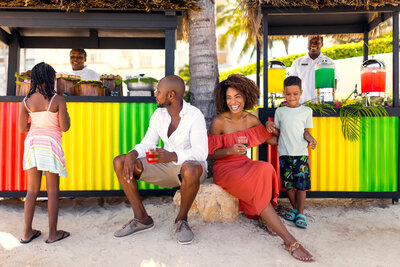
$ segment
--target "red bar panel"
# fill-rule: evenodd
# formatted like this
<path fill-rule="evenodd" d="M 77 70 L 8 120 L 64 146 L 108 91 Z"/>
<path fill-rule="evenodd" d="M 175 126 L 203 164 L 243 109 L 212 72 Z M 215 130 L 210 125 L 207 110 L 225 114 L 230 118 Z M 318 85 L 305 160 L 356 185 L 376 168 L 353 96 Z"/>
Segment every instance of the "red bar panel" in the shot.
<path fill-rule="evenodd" d="M 18 129 L 18 120 L 20 103 L 10 102 L 12 103 L 0 102 L 0 191 L 24 191 L 27 187 L 27 179 L 26 172 L 23 171 L 22 164 L 24 145 L 23 146 L 26 134 L 21 134 Z"/>

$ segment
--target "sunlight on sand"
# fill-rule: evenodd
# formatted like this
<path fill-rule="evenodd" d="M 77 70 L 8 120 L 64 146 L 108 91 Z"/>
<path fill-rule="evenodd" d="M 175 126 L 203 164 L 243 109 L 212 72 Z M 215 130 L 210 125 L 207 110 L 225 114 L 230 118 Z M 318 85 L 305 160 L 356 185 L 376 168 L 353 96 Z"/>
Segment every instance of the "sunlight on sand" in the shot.
<path fill-rule="evenodd" d="M 140 265 L 140 267 L 165 267 L 168 266 L 164 263 L 161 263 L 154 260 L 154 259 L 151 259 L 147 260 L 143 260 Z"/>
<path fill-rule="evenodd" d="M 22 245 L 17 238 L 12 235 L 12 234 L 5 232 L 0 232 L 0 245 L 6 250 L 10 250 L 14 248 Z"/>

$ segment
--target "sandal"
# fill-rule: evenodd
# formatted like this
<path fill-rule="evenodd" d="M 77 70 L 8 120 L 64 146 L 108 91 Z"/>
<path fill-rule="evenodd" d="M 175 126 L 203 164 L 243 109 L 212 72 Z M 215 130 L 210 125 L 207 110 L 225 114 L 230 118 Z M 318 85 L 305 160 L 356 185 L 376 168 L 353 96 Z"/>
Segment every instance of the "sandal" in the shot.
<path fill-rule="evenodd" d="M 297 227 L 301 228 L 306 229 L 308 225 L 307 226 L 306 216 L 302 214 L 298 214 L 296 217 L 296 221 L 295 223 Z"/>
<path fill-rule="evenodd" d="M 306 262 L 310 262 L 314 261 L 314 257 L 306 250 L 305 249 L 299 241 L 296 241 L 287 248 L 285 245 L 285 248 L 295 259 Z M 300 257 L 293 255 L 294 254 L 296 250 L 297 250 L 299 249 L 304 250 L 302 251 L 310 256 L 308 258 Z"/>
<path fill-rule="evenodd" d="M 286 212 L 283 217 L 286 220 L 295 222 L 294 221 L 296 220 L 297 214 L 298 213 L 297 209 L 293 209 L 289 212 Z"/>

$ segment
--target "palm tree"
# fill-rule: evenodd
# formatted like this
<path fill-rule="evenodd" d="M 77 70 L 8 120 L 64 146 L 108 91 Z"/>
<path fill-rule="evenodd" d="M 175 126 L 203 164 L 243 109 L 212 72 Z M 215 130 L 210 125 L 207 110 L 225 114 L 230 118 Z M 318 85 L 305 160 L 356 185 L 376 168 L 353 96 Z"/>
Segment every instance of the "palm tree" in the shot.
<path fill-rule="evenodd" d="M 189 65 L 190 81 L 191 103 L 202 111 L 206 119 L 207 126 L 208 128 L 213 118 L 216 114 L 213 98 L 213 92 L 219 79 L 218 66 L 218 62 L 216 44 L 215 19 L 215 5 L 214 0 L 200 0 L 196 2 L 201 7 L 200 11 L 188 11 L 189 31 Z"/>
<path fill-rule="evenodd" d="M 218 44 L 220 49 L 224 49 L 229 43 L 232 48 L 235 44 L 238 37 L 242 35 L 246 35 L 247 37 L 243 46 L 241 52 L 239 56 L 241 57 L 251 49 L 251 53 L 250 58 L 252 58 L 256 48 L 256 39 L 258 38 L 261 44 L 262 43 L 261 32 L 257 32 L 256 27 L 246 27 L 248 17 L 246 13 L 245 15 L 240 7 L 243 1 L 239 0 L 227 0 L 225 4 L 217 6 L 217 27 L 228 26 L 227 30 L 223 34 L 219 36 L 218 40 Z M 288 53 L 289 36 L 269 36 L 268 41 L 268 46 L 270 50 L 272 48 L 275 40 L 283 42 L 285 49 L 287 55 Z M 259 31 L 262 27 L 258 27 Z"/>

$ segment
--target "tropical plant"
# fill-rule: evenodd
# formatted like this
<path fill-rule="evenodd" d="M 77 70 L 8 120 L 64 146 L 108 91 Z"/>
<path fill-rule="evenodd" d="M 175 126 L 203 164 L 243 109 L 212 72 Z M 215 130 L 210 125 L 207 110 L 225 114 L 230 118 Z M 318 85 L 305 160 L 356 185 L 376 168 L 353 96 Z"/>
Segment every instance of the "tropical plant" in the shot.
<path fill-rule="evenodd" d="M 350 99 L 354 94 L 354 90 L 341 104 L 339 111 L 339 115 L 342 127 L 341 126 L 341 130 L 345 140 L 354 141 L 358 141 L 359 137 L 363 135 L 366 131 L 368 127 L 367 120 L 363 120 L 364 117 L 376 117 L 387 116 L 388 114 L 385 108 L 381 106 L 363 106 L 363 104 Z M 310 107 L 314 112 L 318 113 L 322 116 L 327 116 L 333 113 L 337 113 L 333 106 L 329 104 L 315 104 L 310 101 L 303 104 L 304 105 Z"/>

